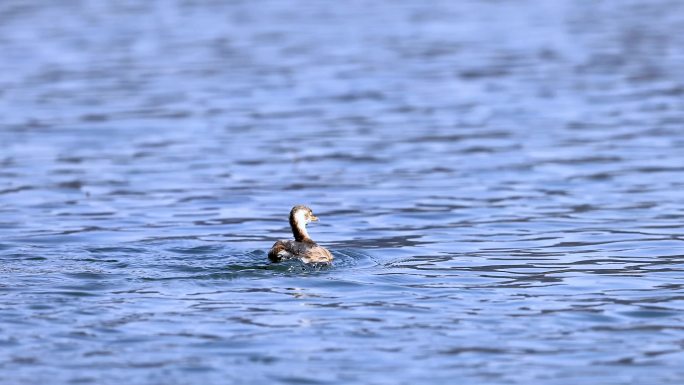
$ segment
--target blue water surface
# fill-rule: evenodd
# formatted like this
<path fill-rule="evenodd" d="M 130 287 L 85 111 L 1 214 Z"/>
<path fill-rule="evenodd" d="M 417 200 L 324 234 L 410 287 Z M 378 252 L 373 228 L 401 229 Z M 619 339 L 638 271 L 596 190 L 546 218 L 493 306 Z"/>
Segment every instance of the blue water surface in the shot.
<path fill-rule="evenodd" d="M 315 1 L 301 0 L 225 1 L 66 1 L 8 0 L 0 3 L 0 384 L 498 384 L 553 385 L 684 384 L 684 33 L 684 3 L 675 0 L 555 1 Z M 294 204 L 309 204 L 322 221 L 309 229 L 313 238 L 334 252 L 332 267 L 268 263 L 266 253 L 276 239 L 290 237 L 286 214 Z"/>

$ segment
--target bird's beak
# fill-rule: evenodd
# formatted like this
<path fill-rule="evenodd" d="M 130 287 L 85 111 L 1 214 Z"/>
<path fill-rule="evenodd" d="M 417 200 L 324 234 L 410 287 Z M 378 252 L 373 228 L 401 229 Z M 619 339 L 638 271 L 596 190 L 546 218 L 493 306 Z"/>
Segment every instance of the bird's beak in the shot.
<path fill-rule="evenodd" d="M 310 220 L 314 222 L 317 221 L 318 221 L 318 217 L 317 217 L 313 215 L 311 215 Z"/>

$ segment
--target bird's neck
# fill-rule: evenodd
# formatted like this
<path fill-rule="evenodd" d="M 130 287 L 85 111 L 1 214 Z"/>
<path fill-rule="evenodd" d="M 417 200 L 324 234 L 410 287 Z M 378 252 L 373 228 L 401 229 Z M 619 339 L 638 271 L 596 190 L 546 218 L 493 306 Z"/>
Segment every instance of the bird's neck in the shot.
<path fill-rule="evenodd" d="M 313 242 L 308 233 L 306 228 L 306 224 L 296 220 L 295 218 L 290 218 L 290 223 L 293 234 L 296 241 L 301 242 Z"/>

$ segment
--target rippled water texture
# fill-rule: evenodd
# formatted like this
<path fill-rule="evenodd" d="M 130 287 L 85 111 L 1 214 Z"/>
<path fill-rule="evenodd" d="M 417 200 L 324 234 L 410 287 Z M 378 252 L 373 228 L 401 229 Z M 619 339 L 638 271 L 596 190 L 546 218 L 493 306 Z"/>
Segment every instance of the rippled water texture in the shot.
<path fill-rule="evenodd" d="M 0 2 L 0 384 L 420 384 L 683 384 L 684 375 L 684 2 L 671 0 L 570 1 L 188 1 L 5 1 Z M 289 208 L 308 203 L 322 220 L 310 233 L 337 256 L 332 268 L 267 263 L 266 252 L 276 239 L 290 237 L 287 221 Z"/>

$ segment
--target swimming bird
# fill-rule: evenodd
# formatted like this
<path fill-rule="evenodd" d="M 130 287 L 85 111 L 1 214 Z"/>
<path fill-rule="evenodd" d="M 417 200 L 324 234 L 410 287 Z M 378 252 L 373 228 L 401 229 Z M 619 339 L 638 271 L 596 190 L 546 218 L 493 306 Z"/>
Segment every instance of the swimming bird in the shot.
<path fill-rule="evenodd" d="M 272 262 L 278 262 L 288 259 L 298 259 L 305 263 L 330 263 L 333 259 L 332 254 L 326 249 L 315 243 L 310 237 L 305 226 L 310 222 L 318 220 L 310 208 L 302 205 L 297 205 L 292 208 L 289 217 L 289 221 L 295 240 L 277 240 L 267 255 Z"/>

